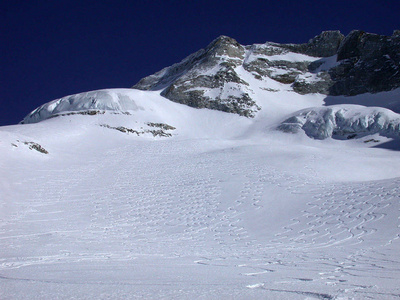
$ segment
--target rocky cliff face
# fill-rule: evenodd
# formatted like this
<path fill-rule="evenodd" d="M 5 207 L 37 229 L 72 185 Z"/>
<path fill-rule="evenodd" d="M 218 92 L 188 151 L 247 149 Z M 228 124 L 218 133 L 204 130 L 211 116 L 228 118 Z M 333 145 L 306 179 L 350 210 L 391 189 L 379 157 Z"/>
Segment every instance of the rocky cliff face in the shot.
<path fill-rule="evenodd" d="M 132 87 L 143 90 L 160 90 L 162 95 L 173 101 L 199 108 L 209 108 L 251 117 L 255 116 L 260 107 L 254 95 L 258 93 L 253 80 L 258 80 L 257 87 L 266 91 L 283 90 L 291 90 L 300 94 L 318 93 L 328 95 L 354 95 L 387 91 L 400 87 L 400 31 L 395 31 L 391 37 L 367 33 L 356 30 L 345 37 L 338 31 L 325 31 L 304 44 L 289 44 L 267 43 L 244 46 L 231 38 L 224 36 L 218 38 L 205 48 L 189 56 L 182 61 L 145 78 Z"/>
<path fill-rule="evenodd" d="M 186 58 L 182 61 L 143 79 L 133 87 L 143 90 L 162 90 L 162 95 L 171 100 L 180 103 L 199 108 L 208 108 L 235 113 L 246 116 L 254 116 L 254 114 L 259 108 L 255 102 L 249 95 L 247 89 L 249 84 L 240 77 L 234 69 L 242 65 L 245 55 L 245 47 L 241 45 L 235 40 L 225 36 L 221 36 L 212 42 L 207 48 L 200 50 Z M 236 92 L 227 94 L 227 90 L 233 90 Z"/>
<path fill-rule="evenodd" d="M 343 39 L 344 39 L 344 35 L 337 31 L 325 31 L 320 34 L 312 39 L 308 43 L 302 44 L 294 44 L 280 45 L 280 47 L 285 48 L 293 52 L 300 53 L 315 57 L 327 57 L 335 55 L 337 51 L 340 46 Z"/>
<path fill-rule="evenodd" d="M 375 93 L 383 91 L 389 91 L 394 89 L 400 87 L 400 35 L 397 30 L 391 37 L 374 34 L 366 33 L 362 31 L 355 30 L 342 40 L 337 51 L 337 65 L 323 72 L 316 72 L 320 80 L 308 82 L 303 80 L 299 80 L 294 83 L 293 87 L 296 92 L 303 94 L 314 92 L 337 96 L 340 95 L 352 96 L 365 93 Z M 315 72 L 312 65 L 310 71 Z"/>
<path fill-rule="evenodd" d="M 333 83 L 329 91 L 333 95 L 355 95 L 368 92 L 373 93 L 391 90 L 400 86 L 400 35 L 396 32 L 390 37 L 367 33 L 360 31 L 352 31 L 344 40 L 338 49 L 337 58 L 340 63 L 340 65 L 332 69 L 330 73 Z"/>

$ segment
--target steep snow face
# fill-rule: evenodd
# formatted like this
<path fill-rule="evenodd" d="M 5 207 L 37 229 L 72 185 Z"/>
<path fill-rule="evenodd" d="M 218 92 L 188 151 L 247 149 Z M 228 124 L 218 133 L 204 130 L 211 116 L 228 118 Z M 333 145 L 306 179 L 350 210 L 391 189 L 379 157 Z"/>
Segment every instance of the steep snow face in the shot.
<path fill-rule="evenodd" d="M 331 137 L 342 139 L 349 139 L 377 133 L 385 137 L 396 138 L 400 138 L 400 114 L 397 114 L 387 109 L 381 108 L 366 107 L 355 105 L 343 105 L 339 106 L 334 106 L 310 108 L 297 112 L 279 125 L 277 129 L 287 132 L 297 132 L 301 129 L 305 132 L 307 136 L 317 139 L 324 139 Z"/>

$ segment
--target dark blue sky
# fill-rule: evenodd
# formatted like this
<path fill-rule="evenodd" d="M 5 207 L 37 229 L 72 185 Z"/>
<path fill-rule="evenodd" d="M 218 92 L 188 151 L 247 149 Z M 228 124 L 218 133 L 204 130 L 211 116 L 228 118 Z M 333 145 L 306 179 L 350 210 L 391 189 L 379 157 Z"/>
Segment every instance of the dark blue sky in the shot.
<path fill-rule="evenodd" d="M 66 95 L 103 88 L 130 87 L 142 78 L 178 61 L 205 46 L 218 36 L 223 34 L 234 38 L 243 44 L 263 43 L 267 41 L 299 43 L 305 42 L 324 30 L 338 30 L 347 35 L 353 28 L 390 36 L 394 29 L 400 29 L 400 1 L 304 1 L 290 1 L 286 0 L 272 1 L 217 1 L 117 1 L 104 1 L 4 0 L 0 5 L 0 125 L 16 124 L 29 112 L 44 103 Z"/>

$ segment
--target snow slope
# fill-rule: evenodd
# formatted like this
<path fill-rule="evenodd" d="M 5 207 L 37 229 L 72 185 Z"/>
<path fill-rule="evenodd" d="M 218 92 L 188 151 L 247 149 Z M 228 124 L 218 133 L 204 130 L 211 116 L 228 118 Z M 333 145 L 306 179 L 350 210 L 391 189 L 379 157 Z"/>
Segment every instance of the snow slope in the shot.
<path fill-rule="evenodd" d="M 376 134 L 351 140 L 314 140 L 302 133 L 292 134 L 277 131 L 276 126 L 297 110 L 323 105 L 323 98 L 319 95 L 299 96 L 289 91 L 271 92 L 270 96 L 257 98 L 258 103 L 269 108 L 261 111 L 254 119 L 207 109 L 195 109 L 166 100 L 156 92 L 129 90 L 104 90 L 96 103 L 76 101 L 80 96 L 69 97 L 42 106 L 35 114 L 42 122 L 0 127 L 0 299 L 261 299 L 400 299 L 400 237 L 400 149 L 396 141 Z M 26 123 L 39 121 L 32 116 Z"/>

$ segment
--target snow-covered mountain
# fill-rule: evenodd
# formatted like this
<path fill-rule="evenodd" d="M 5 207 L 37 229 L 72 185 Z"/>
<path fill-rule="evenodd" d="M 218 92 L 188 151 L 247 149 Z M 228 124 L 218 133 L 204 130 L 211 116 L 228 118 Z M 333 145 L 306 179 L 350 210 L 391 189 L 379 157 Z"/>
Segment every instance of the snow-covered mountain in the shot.
<path fill-rule="evenodd" d="M 350 96 L 366 93 L 374 93 L 393 90 L 400 87 L 400 35 L 398 30 L 390 37 L 376 35 L 355 30 L 345 37 L 338 31 L 323 32 L 303 45 L 269 43 L 246 46 L 241 45 L 234 39 L 224 36 L 218 38 L 205 48 L 189 56 L 180 62 L 164 69 L 139 81 L 133 88 L 145 90 L 162 90 L 162 95 L 173 101 L 196 107 L 206 107 L 252 117 L 260 109 L 259 98 L 268 97 L 270 93 L 288 90 L 302 94 L 318 93 L 335 96 L 343 95 Z"/>
<path fill-rule="evenodd" d="M 302 45 L 269 43 L 243 46 L 229 37 L 221 37 L 181 62 L 143 79 L 132 89 L 108 89 L 71 95 L 43 104 L 25 117 L 19 125 L 0 127 L 0 299 L 36 299 L 71 298 L 100 299 L 173 298 L 184 299 L 361 299 L 365 298 L 388 299 L 399 297 L 400 263 L 398 255 L 400 248 L 400 144 L 398 140 L 400 128 L 400 93 L 398 77 L 398 31 L 391 38 L 354 31 L 346 37 L 335 31 L 322 34 Z M 378 62 L 382 67 L 371 72 Z"/>
<path fill-rule="evenodd" d="M 339 31 L 325 31 L 303 45 L 269 43 L 243 46 L 233 39 L 225 36 L 219 37 L 206 47 L 177 63 L 143 79 L 133 87 L 136 89 L 156 91 L 170 100 L 197 108 L 208 108 L 259 119 L 271 125 L 271 116 L 285 118 L 285 114 L 292 114 L 297 110 L 307 109 L 315 112 L 312 107 L 340 103 L 376 106 L 400 112 L 400 98 L 396 89 L 400 87 L 400 35 L 396 30 L 391 38 L 354 30 L 346 38 Z M 107 110 L 125 114 L 139 109 L 136 100 L 124 91 L 109 91 L 103 90 L 72 95 L 44 104 L 24 118 L 23 123 L 37 122 L 55 116 L 80 112 L 102 113 Z M 362 109 L 365 122 L 359 121 L 346 136 L 354 137 L 377 133 L 398 137 L 398 116 L 388 110 L 380 109 L 378 115 L 387 120 L 387 124 L 375 126 L 367 119 L 374 120 L 376 109 Z M 339 115 L 345 123 L 353 122 L 346 115 L 359 115 L 360 107 L 346 105 L 346 114 Z M 305 133 L 309 136 L 316 138 L 324 138 L 338 135 L 330 133 Z M 289 132 L 295 132 L 286 120 L 276 128 Z M 317 119 L 308 119 L 306 124 L 313 124 Z M 320 127 L 312 125 L 313 130 L 325 130 Z M 309 126 L 301 123 L 302 128 Z M 303 111 L 297 113 L 305 116 Z M 389 124 L 394 127 L 388 129 Z"/>

